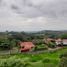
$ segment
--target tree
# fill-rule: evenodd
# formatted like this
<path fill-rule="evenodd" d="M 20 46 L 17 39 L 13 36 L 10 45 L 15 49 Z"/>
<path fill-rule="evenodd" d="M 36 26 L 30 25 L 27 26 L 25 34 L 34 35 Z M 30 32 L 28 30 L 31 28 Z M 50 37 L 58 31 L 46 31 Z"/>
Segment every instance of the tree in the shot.
<path fill-rule="evenodd" d="M 66 33 L 61 35 L 60 34 L 60 38 L 65 39 L 67 39 L 67 34 Z"/>
<path fill-rule="evenodd" d="M 48 45 L 48 47 L 53 48 L 57 47 L 56 46 L 56 43 L 54 42 L 49 42 Z"/>
<path fill-rule="evenodd" d="M 1 40 L 0 38 L 0 49 L 3 50 L 8 50 L 12 48 L 13 46 L 13 44 L 11 43 L 12 42 L 7 39 L 3 39 Z"/>

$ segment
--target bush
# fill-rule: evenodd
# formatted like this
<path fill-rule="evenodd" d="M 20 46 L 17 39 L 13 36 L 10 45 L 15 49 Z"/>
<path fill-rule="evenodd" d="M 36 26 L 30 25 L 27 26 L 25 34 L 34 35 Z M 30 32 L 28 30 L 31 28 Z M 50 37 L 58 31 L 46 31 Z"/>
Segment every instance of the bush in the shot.
<path fill-rule="evenodd" d="M 47 45 L 49 46 L 47 47 L 54 48 L 56 47 L 56 43 L 51 42 Z"/>
<path fill-rule="evenodd" d="M 24 67 L 31 66 L 31 64 L 30 63 L 26 63 L 25 62 Z"/>
<path fill-rule="evenodd" d="M 15 59 L 13 60 L 8 60 L 4 61 L 6 60 L 1 60 L 0 65 L 0 67 L 24 67 L 25 66 L 24 63 L 21 62 L 21 60 Z"/>
<path fill-rule="evenodd" d="M 47 50 L 48 48 L 48 46 L 44 44 L 40 44 L 42 45 L 36 45 L 34 50 Z"/>
<path fill-rule="evenodd" d="M 61 58 L 60 63 L 60 67 L 67 67 L 67 52 L 63 54 L 59 57 Z"/>
<path fill-rule="evenodd" d="M 2 50 L 8 50 L 12 48 L 11 44 L 9 43 L 1 43 L 0 48 Z"/>
<path fill-rule="evenodd" d="M 48 59 L 45 59 L 41 61 L 44 63 L 48 63 L 52 60 Z"/>
<path fill-rule="evenodd" d="M 60 58 L 65 57 L 67 57 L 67 52 L 61 55 L 60 54 Z"/>
<path fill-rule="evenodd" d="M 32 62 L 36 62 L 42 59 L 43 58 L 39 55 L 32 55 L 30 61 Z"/>
<path fill-rule="evenodd" d="M 67 67 L 67 58 L 65 57 L 61 58 L 61 59 L 59 67 Z"/>
<path fill-rule="evenodd" d="M 0 49 L 3 50 L 8 50 L 12 48 L 13 44 L 7 39 L 0 39 Z"/>

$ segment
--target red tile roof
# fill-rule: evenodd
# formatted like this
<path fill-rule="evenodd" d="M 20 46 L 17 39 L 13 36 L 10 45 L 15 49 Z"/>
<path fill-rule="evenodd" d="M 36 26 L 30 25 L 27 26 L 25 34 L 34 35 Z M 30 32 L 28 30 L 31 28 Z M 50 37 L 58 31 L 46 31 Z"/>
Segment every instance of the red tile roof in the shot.
<path fill-rule="evenodd" d="M 24 51 L 25 50 L 29 50 L 33 47 L 34 47 L 33 43 L 31 42 L 21 42 L 20 45 L 21 46 L 20 50 Z M 25 48 L 22 48 L 23 47 Z"/>

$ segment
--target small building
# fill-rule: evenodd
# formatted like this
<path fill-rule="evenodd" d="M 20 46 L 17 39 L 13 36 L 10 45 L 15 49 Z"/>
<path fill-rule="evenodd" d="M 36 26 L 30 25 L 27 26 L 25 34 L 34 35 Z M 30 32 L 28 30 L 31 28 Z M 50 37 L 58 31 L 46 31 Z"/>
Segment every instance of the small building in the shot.
<path fill-rule="evenodd" d="M 67 39 L 59 39 L 61 38 L 55 40 L 55 41 L 57 45 L 67 46 Z"/>
<path fill-rule="evenodd" d="M 30 51 L 35 47 L 33 43 L 31 42 L 21 42 L 20 45 L 20 51 L 22 52 L 26 52 Z"/>
<path fill-rule="evenodd" d="M 66 46 L 67 46 L 67 39 L 63 39 L 63 45 Z"/>
<path fill-rule="evenodd" d="M 55 42 L 55 39 L 51 38 L 45 38 L 44 40 L 47 45 L 49 42 Z"/>
<path fill-rule="evenodd" d="M 57 45 L 61 45 L 63 42 L 63 40 L 59 38 L 55 40 L 55 42 Z"/>

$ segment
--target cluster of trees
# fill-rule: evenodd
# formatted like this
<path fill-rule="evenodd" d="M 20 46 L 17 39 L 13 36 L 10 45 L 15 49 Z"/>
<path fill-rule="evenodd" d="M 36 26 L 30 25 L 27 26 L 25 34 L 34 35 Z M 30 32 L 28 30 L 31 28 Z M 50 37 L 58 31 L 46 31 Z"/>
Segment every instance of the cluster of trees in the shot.
<path fill-rule="evenodd" d="M 60 38 L 63 39 L 67 39 L 67 33 L 60 35 Z"/>
<path fill-rule="evenodd" d="M 16 46 L 16 40 L 11 40 L 11 41 L 8 39 L 0 39 L 0 50 L 9 50 Z"/>

